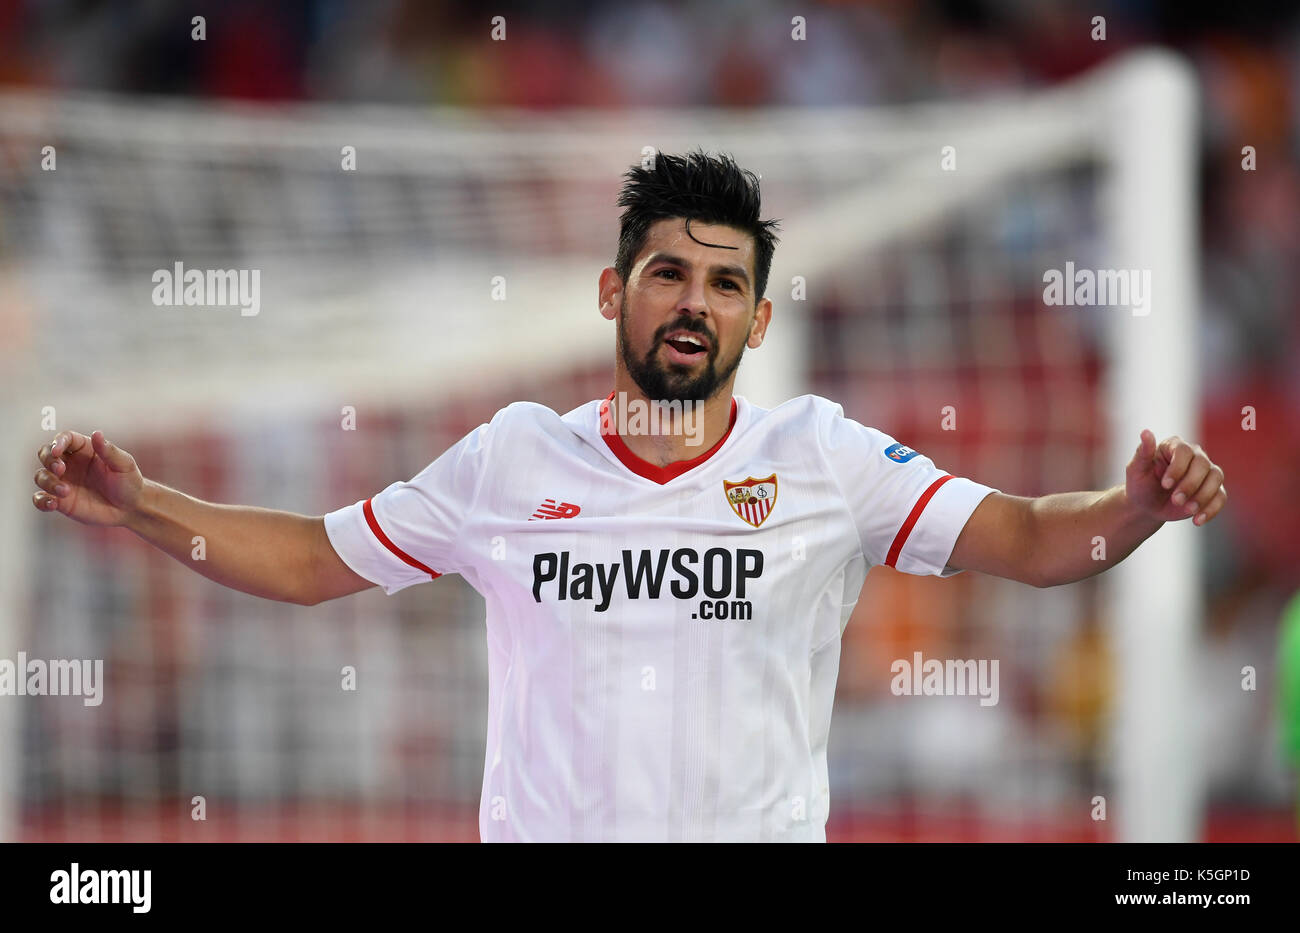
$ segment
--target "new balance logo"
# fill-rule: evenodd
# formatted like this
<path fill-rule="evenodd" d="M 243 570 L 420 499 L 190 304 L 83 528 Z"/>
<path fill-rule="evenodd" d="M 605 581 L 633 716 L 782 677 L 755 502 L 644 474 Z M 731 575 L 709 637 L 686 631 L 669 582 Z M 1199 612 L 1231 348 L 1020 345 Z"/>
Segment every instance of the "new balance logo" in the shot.
<path fill-rule="evenodd" d="M 555 500 L 547 498 L 528 521 L 570 518 L 577 516 L 580 512 L 580 506 L 566 502 L 557 504 Z"/>

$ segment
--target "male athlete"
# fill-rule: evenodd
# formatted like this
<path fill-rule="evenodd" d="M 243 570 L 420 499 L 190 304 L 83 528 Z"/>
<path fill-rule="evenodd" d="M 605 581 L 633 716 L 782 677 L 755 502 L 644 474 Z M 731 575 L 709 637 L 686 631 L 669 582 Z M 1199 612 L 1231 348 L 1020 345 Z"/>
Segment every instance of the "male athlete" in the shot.
<path fill-rule="evenodd" d="M 924 455 L 844 416 L 839 404 L 807 394 L 767 411 L 731 393 L 743 350 L 763 344 L 773 311 L 764 294 L 775 244 L 774 221 L 760 221 L 759 181 L 727 157 L 694 152 L 630 170 L 617 203 L 624 209 L 616 261 L 599 275 L 599 313 L 617 325 L 613 392 L 562 415 L 528 401 L 504 407 L 412 478 L 322 517 L 207 503 L 144 478 L 133 458 L 103 437 L 61 430 L 40 452 L 34 506 L 89 524 L 122 525 L 207 577 L 247 593 L 309 606 L 378 585 L 391 593 L 449 572 L 462 574 L 486 599 L 490 705 L 479 823 L 483 840 L 824 841 L 829 805 L 826 747 L 843 628 L 870 567 L 884 564 L 906 573 L 946 577 L 970 568 L 1044 588 L 1083 579 L 1122 560 L 1166 521 L 1210 522 L 1225 505 L 1223 474 L 1198 445 L 1144 431 L 1123 483 L 1106 490 L 1020 498 L 942 471 Z M 657 434 L 618 407 L 662 412 Z M 207 560 L 189 560 L 194 535 L 207 539 Z M 1106 539 L 1108 561 L 1092 559 L 1097 535 Z"/>

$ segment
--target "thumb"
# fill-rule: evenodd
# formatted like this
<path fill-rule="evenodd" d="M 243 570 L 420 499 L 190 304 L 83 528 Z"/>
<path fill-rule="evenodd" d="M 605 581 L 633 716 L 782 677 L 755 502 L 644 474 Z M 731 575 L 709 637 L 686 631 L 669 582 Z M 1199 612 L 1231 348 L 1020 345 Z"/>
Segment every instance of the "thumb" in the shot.
<path fill-rule="evenodd" d="M 116 472 L 128 472 L 135 467 L 133 458 L 126 452 L 107 441 L 102 431 L 97 430 L 91 435 L 92 444 L 96 454 L 101 457 L 109 468 Z"/>
<path fill-rule="evenodd" d="M 1134 462 L 1144 467 L 1150 466 L 1156 450 L 1156 442 L 1154 434 L 1148 429 L 1143 429 L 1140 435 L 1140 442 L 1135 452 Z"/>
<path fill-rule="evenodd" d="M 1139 451 L 1144 460 L 1149 460 L 1154 456 L 1156 449 L 1156 442 L 1155 435 L 1148 429 L 1143 429 L 1140 436 L 1141 440 L 1139 447 Z"/>

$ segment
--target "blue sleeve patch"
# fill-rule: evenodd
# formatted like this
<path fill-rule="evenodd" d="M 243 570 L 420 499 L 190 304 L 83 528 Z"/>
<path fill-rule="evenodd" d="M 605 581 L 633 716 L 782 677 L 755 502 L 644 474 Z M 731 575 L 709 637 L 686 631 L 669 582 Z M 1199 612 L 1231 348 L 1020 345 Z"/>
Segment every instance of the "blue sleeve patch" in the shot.
<path fill-rule="evenodd" d="M 895 443 L 884 449 L 884 455 L 892 461 L 899 463 L 904 463 L 918 455 L 918 452 L 907 446 L 900 443 Z"/>

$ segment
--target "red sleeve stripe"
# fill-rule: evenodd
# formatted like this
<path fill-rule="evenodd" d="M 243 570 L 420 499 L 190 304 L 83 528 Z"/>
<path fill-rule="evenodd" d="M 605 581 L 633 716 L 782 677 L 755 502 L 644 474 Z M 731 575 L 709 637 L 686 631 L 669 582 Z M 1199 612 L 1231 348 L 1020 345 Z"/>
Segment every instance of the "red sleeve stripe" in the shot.
<path fill-rule="evenodd" d="M 910 513 L 898 532 L 888 552 L 885 562 L 886 566 L 895 567 L 897 559 L 912 529 L 918 520 L 926 505 L 940 487 L 949 480 L 954 479 L 953 475 L 945 475 L 935 480 L 920 497 L 913 507 Z"/>
<path fill-rule="evenodd" d="M 364 515 L 371 530 L 382 544 L 397 557 L 407 564 L 429 574 L 434 580 L 442 575 L 435 571 L 404 552 L 389 539 L 380 527 L 372 509 L 371 500 L 367 499 L 363 506 Z"/>

